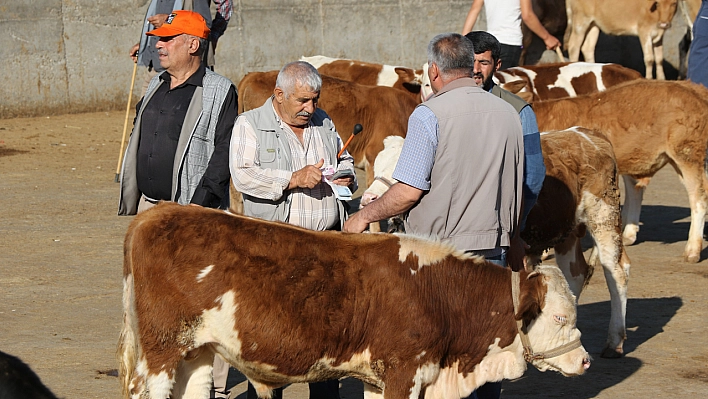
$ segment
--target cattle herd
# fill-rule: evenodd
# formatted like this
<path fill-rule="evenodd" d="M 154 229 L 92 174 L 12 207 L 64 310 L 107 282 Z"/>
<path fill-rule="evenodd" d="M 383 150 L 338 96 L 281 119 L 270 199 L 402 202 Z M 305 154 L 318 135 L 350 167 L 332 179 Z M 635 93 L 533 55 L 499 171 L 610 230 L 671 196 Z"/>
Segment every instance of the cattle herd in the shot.
<path fill-rule="evenodd" d="M 582 375 L 591 363 L 575 325 L 577 300 L 597 264 L 602 265 L 611 298 L 611 317 L 602 357 L 622 357 L 630 262 L 624 247 L 636 241 L 643 191 L 655 173 L 669 163 L 680 176 L 690 199 L 691 224 L 683 256 L 687 262 L 699 262 L 703 243 L 703 229 L 708 203 L 708 89 L 688 82 L 663 80 L 661 38 L 677 9 L 677 0 L 655 0 L 649 11 L 600 13 L 606 0 L 566 0 L 569 58 L 577 61 L 581 48 L 586 61 L 515 67 L 494 73 L 496 83 L 531 103 L 537 116 L 547 173 L 539 199 L 529 216 L 522 236 L 528 244 L 529 270 L 513 272 L 458 252 L 446 245 L 401 234 L 353 234 L 311 231 L 208 209 L 162 204 L 134 218 L 125 240 L 123 322 L 118 352 L 123 393 L 125 398 L 208 398 L 211 364 L 217 352 L 251 381 L 260 397 L 270 397 L 272 389 L 289 383 L 353 377 L 364 381 L 365 397 L 459 399 L 486 382 L 522 376 L 528 361 L 541 371 L 554 370 L 566 375 Z M 319 105 L 332 117 L 344 142 L 349 139 L 356 124 L 364 126 L 348 147 L 358 166 L 366 171 L 367 188 L 361 199 L 362 207 L 375 200 L 395 183 L 392 174 L 406 134 L 408 117 L 431 93 L 426 70 L 317 56 L 303 58 L 321 71 L 323 83 Z M 592 55 L 599 30 L 614 34 L 636 34 L 642 40 L 648 78 L 656 61 L 656 82 L 620 65 L 594 63 Z M 248 73 L 239 83 L 239 113 L 260 106 L 272 93 L 278 71 Z M 580 240 L 587 233 L 595 243 L 589 261 L 585 260 Z M 637 19 L 630 31 L 615 20 L 619 14 Z M 620 175 L 625 186 L 625 207 L 620 207 Z M 232 195 L 232 213 L 239 211 L 238 196 Z M 689 14 L 695 0 L 684 0 Z M 555 262 L 543 258 L 551 248 Z M 400 227 L 400 218 L 389 222 Z"/>

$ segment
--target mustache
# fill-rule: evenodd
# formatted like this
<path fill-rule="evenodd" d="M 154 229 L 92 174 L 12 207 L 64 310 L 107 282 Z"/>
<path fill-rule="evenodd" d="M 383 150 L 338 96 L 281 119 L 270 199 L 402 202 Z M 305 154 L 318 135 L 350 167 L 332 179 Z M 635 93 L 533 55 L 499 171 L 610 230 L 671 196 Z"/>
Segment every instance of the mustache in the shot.
<path fill-rule="evenodd" d="M 297 113 L 296 116 L 300 116 L 309 117 L 313 114 L 306 111 L 301 111 Z"/>
<path fill-rule="evenodd" d="M 475 78 L 479 78 L 484 79 L 484 77 L 482 73 L 481 72 L 479 73 L 474 73 L 473 76 Z"/>

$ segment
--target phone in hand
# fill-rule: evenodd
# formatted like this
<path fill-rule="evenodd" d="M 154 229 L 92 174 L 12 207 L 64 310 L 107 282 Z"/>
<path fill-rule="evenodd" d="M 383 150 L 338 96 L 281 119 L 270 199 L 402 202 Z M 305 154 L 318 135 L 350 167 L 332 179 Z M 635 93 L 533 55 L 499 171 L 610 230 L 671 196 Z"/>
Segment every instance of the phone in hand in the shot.
<path fill-rule="evenodd" d="M 332 175 L 331 180 L 335 180 L 341 178 L 354 177 L 354 173 L 350 170 L 348 169 L 344 169 L 338 171 Z"/>

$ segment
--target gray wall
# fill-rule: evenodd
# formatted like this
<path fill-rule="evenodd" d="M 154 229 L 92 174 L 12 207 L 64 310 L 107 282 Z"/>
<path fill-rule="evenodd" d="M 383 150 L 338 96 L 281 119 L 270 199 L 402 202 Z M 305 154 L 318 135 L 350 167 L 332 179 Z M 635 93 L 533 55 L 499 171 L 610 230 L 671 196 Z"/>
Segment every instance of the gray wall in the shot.
<path fill-rule="evenodd" d="M 141 22 L 147 9 L 148 0 L 0 0 L 0 66 L 3 78 L 0 82 L 0 118 L 125 109 L 133 66 L 127 55 L 129 48 L 139 40 Z M 428 42 L 435 34 L 460 30 L 472 0 L 234 0 L 234 14 L 225 35 L 219 41 L 216 56 L 216 71 L 236 82 L 247 72 L 278 69 L 284 64 L 305 55 L 324 55 L 419 68 L 425 61 L 425 50 Z M 668 31 L 664 40 L 666 60 L 673 65 L 679 64 L 676 46 L 685 29 L 677 14 L 675 27 Z M 141 71 L 139 67 L 134 91 L 133 104 L 141 86 Z M 474 29 L 486 29 L 483 14 Z"/>
<path fill-rule="evenodd" d="M 149 0 L 0 0 L 0 67 L 4 78 L 0 82 L 0 118 L 106 110 L 125 109 L 133 66 L 127 55 L 130 48 L 139 38 L 141 25 Z M 225 35 L 220 39 L 216 54 L 216 71 L 237 82 L 248 71 L 279 69 L 283 64 L 305 55 L 324 55 L 391 64 L 419 67 L 424 63 L 426 43 L 437 33 L 460 30 L 470 4 L 467 0 L 234 0 L 234 14 Z M 141 85 L 139 67 L 135 93 Z"/>

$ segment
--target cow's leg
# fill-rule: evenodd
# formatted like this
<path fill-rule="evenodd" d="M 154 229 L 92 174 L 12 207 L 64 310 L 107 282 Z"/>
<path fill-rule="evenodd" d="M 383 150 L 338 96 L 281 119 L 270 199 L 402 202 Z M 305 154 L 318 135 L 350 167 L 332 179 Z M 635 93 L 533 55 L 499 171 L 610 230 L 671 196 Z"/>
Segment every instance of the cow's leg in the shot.
<path fill-rule="evenodd" d="M 642 43 L 643 56 L 645 65 L 645 79 L 652 79 L 653 75 L 654 57 L 654 45 L 651 36 L 648 32 L 639 32 L 639 37 Z"/>
<path fill-rule="evenodd" d="M 568 55 L 571 62 L 577 62 L 579 59 L 580 51 L 588 29 L 589 27 L 590 21 L 584 21 L 576 20 L 575 16 L 572 22 L 572 26 L 568 28 L 571 29 L 569 38 L 567 42 Z"/>
<path fill-rule="evenodd" d="M 185 359 L 181 361 L 177 369 L 175 380 L 175 385 L 173 390 L 172 399 L 208 399 L 212 381 L 212 367 L 214 359 L 214 353 L 208 347 L 202 347 L 190 352 Z"/>
<path fill-rule="evenodd" d="M 595 49 L 599 38 L 600 30 L 595 24 L 589 30 L 586 35 L 585 40 L 583 44 L 581 49 L 585 62 L 594 63 L 595 61 Z"/>
<path fill-rule="evenodd" d="M 573 294 L 578 298 L 587 282 L 588 278 L 592 273 L 591 267 L 585 260 L 580 243 L 580 239 L 575 232 L 571 232 L 565 240 L 554 247 L 556 262 L 566 279 Z"/>
<path fill-rule="evenodd" d="M 656 80 L 665 80 L 665 76 L 663 68 L 663 33 L 653 44 L 654 63 L 656 67 Z"/>
<path fill-rule="evenodd" d="M 620 357 L 623 353 L 623 344 L 626 338 L 625 323 L 626 313 L 627 291 L 630 263 L 623 246 L 620 231 L 621 222 L 619 208 L 619 196 L 615 195 L 607 201 L 587 194 L 583 196 L 584 216 L 589 231 L 595 242 L 595 250 L 597 261 L 602 265 L 611 300 L 611 314 L 606 345 L 601 356 L 612 358 Z M 606 191 L 612 193 L 619 193 L 616 189 Z"/>
<path fill-rule="evenodd" d="M 366 383 L 364 383 L 364 399 L 383 399 L 384 397 L 383 393 L 381 390 L 374 386 L 370 384 Z"/>
<path fill-rule="evenodd" d="M 684 260 L 690 263 L 697 263 L 700 259 L 700 255 L 703 245 L 703 230 L 705 222 L 706 211 L 708 206 L 708 182 L 703 168 L 703 164 L 697 165 L 689 165 L 682 162 L 674 166 L 681 176 L 689 197 L 689 201 L 691 212 L 691 221 L 688 239 L 684 252 Z"/>
<path fill-rule="evenodd" d="M 649 180 L 648 178 L 638 180 L 628 175 L 623 175 L 624 186 L 625 190 L 625 197 L 624 206 L 622 210 L 622 221 L 624 222 L 623 241 L 623 245 L 632 245 L 636 240 L 639 229 L 639 221 L 644 191 Z"/>

